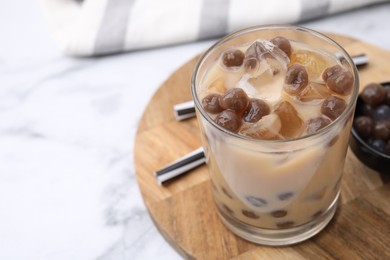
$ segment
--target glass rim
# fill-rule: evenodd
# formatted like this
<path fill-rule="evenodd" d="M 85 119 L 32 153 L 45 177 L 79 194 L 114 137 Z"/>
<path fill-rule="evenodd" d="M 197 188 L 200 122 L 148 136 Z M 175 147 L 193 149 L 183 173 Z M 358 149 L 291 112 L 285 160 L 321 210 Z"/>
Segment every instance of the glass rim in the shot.
<path fill-rule="evenodd" d="M 326 132 L 352 112 L 358 96 L 359 90 L 359 81 L 358 72 L 356 66 L 347 52 L 342 46 L 332 39 L 324 34 L 314 30 L 301 26 L 285 24 L 272 24 L 268 25 L 261 25 L 249 27 L 232 33 L 225 36 L 212 45 L 203 53 L 194 67 L 191 79 L 191 92 L 197 112 L 198 110 L 204 119 L 205 119 L 213 126 L 224 133 L 232 137 L 246 141 L 264 143 L 287 143 L 304 139 L 312 138 Z M 220 46 L 230 40 L 254 31 L 264 31 L 267 30 L 292 30 L 299 31 L 313 35 L 317 38 L 319 38 L 336 47 L 351 66 L 354 76 L 354 84 L 352 93 L 350 99 L 350 101 L 343 113 L 328 125 L 322 128 L 316 132 L 311 134 L 300 136 L 295 138 L 276 140 L 258 139 L 253 137 L 247 136 L 232 132 L 222 127 L 216 123 L 214 121 L 203 108 L 197 94 L 196 85 L 196 81 L 199 70 L 203 63 L 216 47 Z"/>

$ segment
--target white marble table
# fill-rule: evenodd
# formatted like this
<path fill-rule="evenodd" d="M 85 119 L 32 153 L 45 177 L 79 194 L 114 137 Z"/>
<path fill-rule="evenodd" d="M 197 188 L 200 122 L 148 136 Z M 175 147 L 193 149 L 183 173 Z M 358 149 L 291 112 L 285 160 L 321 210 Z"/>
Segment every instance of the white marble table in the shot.
<path fill-rule="evenodd" d="M 124 54 L 96 59 L 73 59 L 62 55 L 52 43 L 36 1 L 21 0 L 3 2 L 0 12 L 0 259 L 48 259 L 52 260 L 79 259 L 180 259 L 179 255 L 169 246 L 155 228 L 145 208 L 135 180 L 133 164 L 133 144 L 138 121 L 146 104 L 160 84 L 178 67 L 214 42 L 208 41 Z M 390 51 L 390 3 L 365 8 L 302 24 L 314 29 L 349 35 L 377 45 Z"/>

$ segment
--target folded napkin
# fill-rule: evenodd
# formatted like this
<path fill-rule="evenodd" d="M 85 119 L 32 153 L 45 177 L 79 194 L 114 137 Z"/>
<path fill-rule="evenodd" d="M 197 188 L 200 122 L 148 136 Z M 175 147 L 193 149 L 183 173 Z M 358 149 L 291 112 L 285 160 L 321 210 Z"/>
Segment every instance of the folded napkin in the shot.
<path fill-rule="evenodd" d="M 40 0 L 54 38 L 66 54 L 76 56 L 88 56 L 108 54 L 192 41 L 224 35 L 239 29 L 255 25 L 277 23 L 292 23 L 324 16 L 374 3 L 384 2 L 389 0 L 237 0 L 84 0 Z"/>

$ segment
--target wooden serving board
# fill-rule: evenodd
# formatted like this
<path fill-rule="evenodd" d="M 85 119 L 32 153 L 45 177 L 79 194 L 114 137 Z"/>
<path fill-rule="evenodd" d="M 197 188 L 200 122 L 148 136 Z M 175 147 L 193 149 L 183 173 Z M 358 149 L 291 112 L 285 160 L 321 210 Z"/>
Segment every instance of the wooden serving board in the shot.
<path fill-rule="evenodd" d="M 221 223 L 213 203 L 210 182 L 206 166 L 202 166 L 164 186 L 158 184 L 153 174 L 158 169 L 200 146 L 200 135 L 195 118 L 180 122 L 175 120 L 172 109 L 174 104 L 190 100 L 190 81 L 193 68 L 199 57 L 196 57 L 179 68 L 157 91 L 146 108 L 139 124 L 135 142 L 135 167 L 137 180 L 146 206 L 156 226 L 169 243 L 184 257 L 188 259 L 315 259 L 390 259 L 390 179 L 368 168 L 359 161 L 350 150 L 348 151 L 341 191 L 341 200 L 335 216 L 328 226 L 316 236 L 297 245 L 285 247 L 269 247 L 256 245 L 240 238 L 232 233 Z M 390 81 L 390 53 L 369 44 L 344 36 L 327 34 L 338 42 L 352 55 L 366 53 L 369 57 L 369 64 L 359 70 L 361 88 L 371 82 Z"/>

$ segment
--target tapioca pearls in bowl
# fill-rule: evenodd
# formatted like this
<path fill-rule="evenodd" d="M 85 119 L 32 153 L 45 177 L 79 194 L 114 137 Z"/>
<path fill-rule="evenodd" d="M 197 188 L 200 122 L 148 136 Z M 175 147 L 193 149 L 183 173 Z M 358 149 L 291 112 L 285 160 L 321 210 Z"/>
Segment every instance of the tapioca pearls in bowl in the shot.
<path fill-rule="evenodd" d="M 361 92 L 358 99 L 355 114 L 352 130 L 352 135 L 350 141 L 351 148 L 355 154 L 364 164 L 377 171 L 386 174 L 390 174 L 390 82 L 383 83 L 371 83 L 365 86 Z"/>

